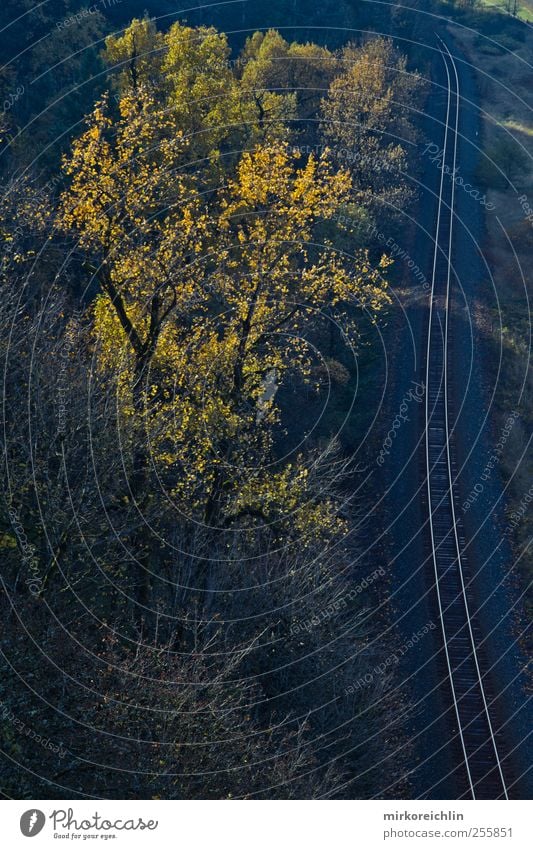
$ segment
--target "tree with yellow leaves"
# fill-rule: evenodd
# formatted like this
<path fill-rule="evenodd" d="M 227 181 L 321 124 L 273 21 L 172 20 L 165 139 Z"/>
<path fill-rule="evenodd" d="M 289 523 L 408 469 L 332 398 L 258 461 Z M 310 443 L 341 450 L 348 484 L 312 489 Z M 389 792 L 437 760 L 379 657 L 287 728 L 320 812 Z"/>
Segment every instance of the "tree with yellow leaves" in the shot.
<path fill-rule="evenodd" d="M 254 92 L 256 98 L 260 100 L 272 95 L 294 98 L 293 103 L 294 116 L 298 121 L 297 128 L 299 132 L 306 129 L 307 121 L 314 125 L 322 97 L 327 93 L 328 87 L 335 75 L 336 59 L 330 51 L 313 43 L 300 44 L 296 42 L 288 43 L 275 29 L 264 32 L 257 32 L 248 38 L 236 65 L 236 70 L 240 77 L 242 87 Z"/>
<path fill-rule="evenodd" d="M 288 511 L 284 489 L 291 488 L 292 500 L 299 487 L 304 498 L 304 479 L 283 472 L 277 476 L 263 470 L 269 459 L 273 426 L 279 416 L 273 399 L 257 424 L 257 412 L 267 376 L 275 370 L 279 386 L 287 373 L 309 374 L 306 333 L 321 320 L 322 309 L 334 308 L 339 316 L 348 319 L 348 305 L 366 306 L 374 312 L 388 300 L 380 269 L 370 269 L 366 253 L 352 259 L 340 258 L 330 244 L 316 250 L 312 244 L 314 225 L 333 216 L 350 192 L 350 178 L 346 172 L 334 172 L 325 155 L 319 160 L 311 157 L 299 168 L 286 144 L 242 154 L 235 178 L 220 193 L 213 215 L 212 256 L 207 262 L 211 302 L 207 313 L 196 315 L 185 338 L 180 339 L 170 322 L 158 355 L 166 373 L 172 374 L 175 399 L 170 431 L 158 426 L 159 439 L 168 446 L 175 445 L 166 458 L 174 457 L 186 473 L 177 486 L 185 503 L 198 505 L 203 521 L 229 523 L 249 508 L 268 519 Z M 262 510 L 263 493 L 268 493 L 269 510 Z M 277 492 L 278 504 L 275 509 L 273 492 Z M 228 466 L 234 470 L 228 480 Z"/>
<path fill-rule="evenodd" d="M 331 310 L 355 339 L 357 310 L 364 307 L 374 314 L 388 301 L 382 273 L 389 261 L 372 270 L 365 251 L 352 258 L 336 251 L 333 244 L 315 245 L 316 230 L 351 199 L 351 177 L 347 171 L 334 169 L 326 149 L 321 157 L 295 155 L 287 143 L 264 144 L 242 154 L 233 174 L 217 192 L 202 196 L 202 179 L 187 168 L 192 141 L 182 128 L 183 116 L 159 102 L 151 85 L 137 80 L 122 91 L 116 119 L 105 98 L 97 104 L 84 134 L 75 143 L 63 166 L 71 184 L 62 197 L 58 226 L 75 235 L 100 288 L 94 307 L 94 331 L 101 371 L 116 380 L 122 413 L 131 433 L 131 494 L 134 501 L 147 497 L 150 460 L 163 476 L 180 511 L 212 528 L 226 528 L 247 522 L 272 524 L 308 539 L 339 529 L 334 503 L 309 496 L 309 458 L 299 455 L 277 466 L 272 444 L 280 412 L 274 393 L 265 399 L 265 384 L 273 374 L 279 387 L 287 375 L 310 376 L 308 336 Z M 163 66 L 183 69 L 184 61 L 170 49 Z"/>
<path fill-rule="evenodd" d="M 148 374 L 166 322 L 172 317 L 175 324 L 188 324 L 195 309 L 201 308 L 200 289 L 190 268 L 196 255 L 201 254 L 205 228 L 198 196 L 192 179 L 175 170 L 187 145 L 169 116 L 144 85 L 129 89 L 120 99 L 118 120 L 113 121 L 106 97 L 96 105 L 85 133 L 74 143 L 71 156 L 65 159 L 64 168 L 71 185 L 62 197 L 57 225 L 63 230 L 77 233 L 78 247 L 85 252 L 86 267 L 98 281 L 100 290 L 94 305 L 95 329 L 101 366 L 112 370 L 118 382 L 124 404 L 124 414 L 131 419 L 132 466 L 130 480 L 131 495 L 134 501 L 145 497 L 148 457 L 145 422 Z"/>
<path fill-rule="evenodd" d="M 123 92 L 130 88 L 136 89 L 140 85 L 146 85 L 150 83 L 154 86 L 161 87 L 163 83 L 162 70 L 166 47 L 164 35 L 158 31 L 153 21 L 147 17 L 143 19 L 133 19 L 121 34 L 114 34 L 107 37 L 105 41 L 105 48 L 102 55 L 107 65 L 113 70 L 115 77 L 115 87 L 119 92 Z"/>
<path fill-rule="evenodd" d="M 278 94 L 246 80 L 241 80 L 236 72 L 237 65 L 231 59 L 227 36 L 211 27 L 189 27 L 178 22 L 172 25 L 167 33 L 159 33 L 152 21 L 135 19 L 121 35 L 108 36 L 103 56 L 106 62 L 116 73 L 116 88 L 120 94 L 143 85 L 156 92 L 159 102 L 165 105 L 175 124 L 187 140 L 187 159 L 193 162 L 197 173 L 215 164 L 223 168 L 234 165 L 233 152 L 241 147 L 288 137 L 286 125 L 295 115 L 295 96 L 289 93 Z"/>
<path fill-rule="evenodd" d="M 302 126 L 318 127 L 318 101 L 334 56 L 313 44 L 289 45 L 276 31 L 252 35 L 238 63 L 231 60 L 226 37 L 209 27 L 192 28 L 177 24 L 164 33 L 144 19 L 107 40 L 106 58 L 117 70 L 114 92 L 99 98 L 57 173 L 40 192 L 38 176 L 14 177 L 0 206 L 0 232 L 6 244 L 0 271 L 0 324 L 7 329 L 0 350 L 5 386 L 2 480 L 7 497 L 0 514 L 5 616 L 15 605 L 24 624 L 1 644 L 13 669 L 30 656 L 47 708 L 40 720 L 71 755 L 63 764 L 52 758 L 44 771 L 34 750 L 11 739 L 7 755 L 29 773 L 63 784 L 73 777 L 78 791 L 90 795 L 190 798 L 367 796 L 380 790 L 365 777 L 383 754 L 375 728 L 389 720 L 398 695 L 336 697 L 369 671 L 367 645 L 380 629 L 362 616 L 383 594 L 357 593 L 385 570 L 368 571 L 357 530 L 364 506 L 356 492 L 356 463 L 340 444 L 350 445 L 365 399 L 355 408 L 356 368 L 349 367 L 354 348 L 365 345 L 366 329 L 388 302 L 385 257 L 371 265 L 367 251 L 354 249 L 354 177 L 330 148 L 302 146 Z M 12 674 L 0 694 L 16 714 L 27 699 Z M 2 771 L 8 788 L 21 783 L 15 770 Z M 358 781 L 347 791 L 357 749 Z M 64 671 L 77 683 L 65 697 Z M 78 768 L 90 748 L 90 770 Z M 58 719 L 53 704 L 58 693 L 63 709 Z M 342 726 L 342 739 L 324 740 Z"/>
<path fill-rule="evenodd" d="M 345 151 L 345 158 L 353 163 L 352 171 L 359 201 L 366 205 L 379 202 L 381 214 L 403 210 L 414 195 L 406 177 L 410 148 L 416 136 L 412 115 L 417 106 L 422 90 L 422 84 L 419 76 L 408 71 L 406 57 L 397 50 L 390 39 L 376 38 L 360 47 L 352 44 L 342 50 L 340 56 L 341 73 L 336 75 L 322 104 L 323 132 L 325 139 L 333 148 L 340 147 Z"/>

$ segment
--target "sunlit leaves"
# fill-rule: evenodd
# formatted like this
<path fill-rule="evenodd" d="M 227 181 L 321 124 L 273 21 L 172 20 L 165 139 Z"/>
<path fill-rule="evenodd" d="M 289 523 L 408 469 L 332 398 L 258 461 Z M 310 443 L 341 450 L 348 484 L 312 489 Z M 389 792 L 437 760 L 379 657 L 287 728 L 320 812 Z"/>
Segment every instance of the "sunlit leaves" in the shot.
<path fill-rule="evenodd" d="M 266 377 L 275 373 L 278 386 L 291 374 L 307 380 L 312 372 L 306 335 L 331 311 L 357 342 L 357 313 L 364 307 L 373 317 L 388 300 L 383 275 L 388 260 L 372 269 L 365 251 L 349 257 L 330 244 L 317 242 L 317 228 L 333 218 L 352 198 L 352 178 L 347 170 L 337 168 L 327 148 L 320 157 L 299 155 L 282 139 L 264 141 L 243 152 L 221 187 L 205 196 L 202 170 L 188 168 L 196 131 L 213 130 L 208 136 L 215 156 L 225 131 L 220 104 L 251 105 L 261 113 L 256 127 L 261 128 L 269 96 L 286 111 L 295 96 L 267 91 L 266 64 L 287 53 L 287 44 L 274 33 L 245 49 L 250 63 L 240 83 L 227 67 L 228 49 L 225 37 L 208 28 L 193 30 L 177 24 L 166 34 L 160 92 L 144 79 L 152 66 L 138 65 L 135 80 L 125 81 L 116 113 L 103 98 L 63 165 L 71 184 L 62 197 L 58 225 L 64 231 L 75 233 L 101 289 L 94 305 L 94 336 L 101 375 L 115 381 L 125 427 L 130 421 L 133 442 L 146 434 L 151 456 L 180 508 L 214 525 L 247 520 L 278 524 L 295 512 L 291 526 L 301 534 L 333 533 L 339 527 L 333 503 L 310 494 L 308 463 L 302 454 L 280 467 L 272 467 L 274 436 L 281 414 L 275 394 L 262 404 Z M 153 29 L 136 25 L 127 37 L 107 43 L 116 60 L 141 42 L 158 43 Z M 327 58 L 306 47 L 314 62 Z"/>

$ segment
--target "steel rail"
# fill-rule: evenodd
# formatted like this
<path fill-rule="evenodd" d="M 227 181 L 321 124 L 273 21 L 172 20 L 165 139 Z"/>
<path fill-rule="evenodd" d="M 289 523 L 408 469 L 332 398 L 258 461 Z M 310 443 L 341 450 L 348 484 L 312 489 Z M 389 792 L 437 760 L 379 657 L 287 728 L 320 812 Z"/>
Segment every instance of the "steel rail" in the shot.
<path fill-rule="evenodd" d="M 454 483 L 450 445 L 448 378 L 448 353 L 452 250 L 459 115 L 459 77 L 454 59 L 445 42 L 439 38 L 445 50 L 439 47 L 447 75 L 447 102 L 431 283 L 426 360 L 425 414 L 425 447 L 427 491 L 431 545 L 438 608 L 441 625 L 447 671 L 469 790 L 473 799 L 485 796 L 508 799 L 506 785 L 480 667 L 464 574 L 463 561 L 453 494 Z M 478 774 L 486 767 L 476 762 L 476 753 L 480 757 L 487 740 L 476 748 L 471 741 L 476 720 L 483 726 L 491 749 L 491 767 L 485 776 Z M 444 581 L 447 577 L 453 594 L 453 584 L 458 577 L 464 622 L 458 628 L 456 623 L 447 625 L 447 619 L 457 614 L 457 595 L 447 605 L 443 600 Z M 445 281 L 438 278 L 437 272 L 439 253 L 446 261 L 444 304 L 444 328 L 436 309 L 436 298 Z M 458 665 L 453 660 L 450 645 L 466 627 L 468 647 L 463 662 Z M 432 367 L 442 353 L 442 359 L 433 406 L 430 413 L 430 397 L 432 393 Z M 464 721 L 464 698 L 478 701 L 477 707 L 468 709 L 478 711 L 468 723 Z M 469 660 L 473 663 L 472 684 L 465 689 L 465 682 L 459 680 L 466 672 L 460 668 Z M 437 510 L 449 520 L 448 530 L 436 532 L 436 518 Z M 441 230 L 446 214 L 450 214 L 447 244 L 441 246 Z M 452 159 L 450 186 L 445 183 L 446 165 L 449 145 Z M 455 113 L 452 126 L 450 119 L 452 108 L 452 84 L 450 66 L 455 78 Z M 436 414 L 442 416 L 443 428 L 430 426 Z M 437 437 L 432 444 L 431 431 L 443 431 L 443 446 Z M 453 539 L 454 554 L 444 551 L 449 542 L 449 536 Z M 445 475 L 437 469 L 445 454 Z M 439 323 L 439 336 L 435 340 L 435 314 Z M 448 211 L 444 200 L 445 190 L 450 192 Z M 487 779 L 488 775 L 495 770 L 499 779 Z M 432 449 L 438 452 L 437 458 L 431 462 Z M 442 477 L 448 480 L 442 493 Z M 443 563 L 446 568 L 440 573 Z"/>

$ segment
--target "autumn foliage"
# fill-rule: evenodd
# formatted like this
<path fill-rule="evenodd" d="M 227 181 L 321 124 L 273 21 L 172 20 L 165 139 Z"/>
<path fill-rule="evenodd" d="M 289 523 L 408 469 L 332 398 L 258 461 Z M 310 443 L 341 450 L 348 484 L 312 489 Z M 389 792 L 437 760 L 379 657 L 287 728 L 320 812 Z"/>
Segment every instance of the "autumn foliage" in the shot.
<path fill-rule="evenodd" d="M 377 782 L 372 767 L 384 745 L 400 772 L 401 754 L 392 754 L 399 731 L 380 743 L 379 724 L 395 729 L 395 704 L 385 678 L 351 700 L 341 695 L 377 658 L 361 599 L 349 596 L 349 588 L 365 574 L 358 532 L 361 509 L 352 496 L 358 469 L 326 423 L 306 424 L 314 400 L 353 380 L 351 358 L 363 344 L 362 328 L 374 327 L 388 306 L 388 258 L 369 244 L 346 249 L 353 235 L 352 215 L 391 219 L 385 196 L 389 179 L 393 212 L 413 199 L 405 177 L 415 127 L 401 103 L 415 104 L 421 84 L 389 41 L 380 39 L 334 52 L 314 44 L 289 43 L 275 30 L 252 34 L 235 60 L 224 32 L 174 23 L 165 33 L 145 18 L 106 38 L 103 58 L 109 67 L 108 89 L 93 106 L 62 159 L 59 188 L 36 193 L 31 179 L 13 183 L 0 212 L 0 228 L 10 248 L 1 270 L 6 405 L 14 425 L 4 447 L 4 488 L 9 494 L 0 542 L 7 559 L 6 586 L 16 600 L 11 629 L 42 672 L 43 721 L 69 752 L 65 764 L 48 764 L 38 789 L 55 798 L 71 785 L 82 795 L 171 798 L 372 796 Z M 15 512 L 28 537 L 40 583 L 37 592 L 28 594 L 20 535 L 7 518 Z M 0 692 L 23 715 L 25 702 L 16 689 L 18 656 L 9 671 L 13 694 Z M 34 754 L 10 737 L 14 757 L 35 766 Z M 360 154 L 342 162 L 336 153 L 342 144 Z M 92 770 L 79 767 L 89 748 L 98 766 Z M 335 622 L 316 613 L 334 606 Z M 1 646 L 9 657 L 14 644 L 8 639 Z"/>

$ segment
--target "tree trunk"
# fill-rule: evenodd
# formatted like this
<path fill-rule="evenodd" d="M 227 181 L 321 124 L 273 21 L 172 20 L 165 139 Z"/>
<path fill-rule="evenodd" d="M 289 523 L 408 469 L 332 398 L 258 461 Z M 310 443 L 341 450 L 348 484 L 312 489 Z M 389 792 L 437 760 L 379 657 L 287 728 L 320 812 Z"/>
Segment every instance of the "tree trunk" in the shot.
<path fill-rule="evenodd" d="M 135 422 L 132 470 L 129 482 L 131 502 L 141 514 L 146 505 L 149 487 L 149 459 L 147 447 L 147 437 L 144 417 L 143 382 L 147 364 L 143 358 L 137 358 L 134 381 L 132 392 Z M 138 524 L 131 537 L 132 551 L 137 561 L 136 568 L 137 573 L 136 618 L 150 631 L 155 623 L 155 617 L 150 610 L 152 595 L 150 552 L 150 542 L 147 536 L 148 530 L 139 517 Z"/>

